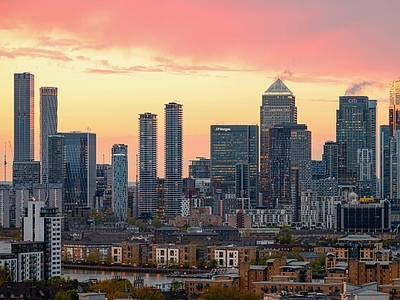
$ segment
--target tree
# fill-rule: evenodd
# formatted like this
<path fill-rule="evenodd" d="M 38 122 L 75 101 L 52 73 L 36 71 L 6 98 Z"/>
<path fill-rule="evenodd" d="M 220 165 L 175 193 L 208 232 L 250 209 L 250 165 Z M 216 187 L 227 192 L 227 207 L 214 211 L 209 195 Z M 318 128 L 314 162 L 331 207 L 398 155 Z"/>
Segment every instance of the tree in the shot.
<path fill-rule="evenodd" d="M 218 267 L 218 264 L 217 260 L 213 259 L 211 259 L 209 263 L 209 268 L 214 269 Z"/>
<path fill-rule="evenodd" d="M 257 300 L 262 299 L 262 295 L 257 294 L 250 290 L 243 289 L 223 286 L 222 285 L 218 286 L 215 285 L 206 291 L 202 293 L 200 300 L 240 300 L 244 299 L 249 300 Z"/>
<path fill-rule="evenodd" d="M 76 290 L 72 289 L 71 290 L 63 291 L 58 291 L 54 299 L 57 300 L 79 300 L 79 296 Z"/>
<path fill-rule="evenodd" d="M 115 297 L 122 298 L 128 298 L 133 287 L 131 282 L 127 279 L 107 279 L 109 280 L 104 280 L 92 286 L 93 290 L 95 291 L 99 291 L 105 293 L 106 293 L 106 298 L 109 299 L 114 299 Z"/>
<path fill-rule="evenodd" d="M 10 271 L 5 265 L 4 267 L 0 267 L 0 285 L 4 283 L 4 282 L 8 280 L 9 277 L 11 277 Z"/>
<path fill-rule="evenodd" d="M 141 288 L 134 288 L 132 291 L 132 296 L 141 300 L 161 300 L 165 299 L 163 295 L 159 290 L 151 288 L 152 287 L 143 287 Z"/>
<path fill-rule="evenodd" d="M 21 234 L 19 229 L 15 229 L 11 231 L 10 234 L 11 237 L 15 239 L 13 240 L 20 241 L 21 239 Z"/>
<path fill-rule="evenodd" d="M 100 253 L 98 252 L 91 252 L 93 253 L 89 253 L 86 258 L 86 262 L 90 263 L 91 264 L 98 264 L 100 261 Z"/>
<path fill-rule="evenodd" d="M 158 228 L 162 227 L 163 223 L 157 218 L 153 218 L 151 224 L 153 227 Z"/>

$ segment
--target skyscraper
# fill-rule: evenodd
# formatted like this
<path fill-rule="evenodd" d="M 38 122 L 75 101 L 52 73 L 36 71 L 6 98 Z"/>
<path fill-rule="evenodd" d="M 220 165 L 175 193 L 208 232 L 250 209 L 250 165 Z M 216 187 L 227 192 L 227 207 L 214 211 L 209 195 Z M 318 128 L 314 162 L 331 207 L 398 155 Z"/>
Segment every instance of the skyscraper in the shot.
<path fill-rule="evenodd" d="M 268 146 L 269 140 L 268 133 L 268 129 L 278 124 L 287 123 L 297 123 L 297 108 L 295 105 L 295 96 L 279 78 L 263 93 L 262 98 L 262 104 L 260 108 L 260 191 L 263 196 L 264 205 L 271 206 L 267 197 L 268 193 L 268 178 L 270 177 L 267 158 L 268 156 Z"/>
<path fill-rule="evenodd" d="M 57 126 L 58 122 L 57 111 L 58 104 L 57 99 L 58 89 L 55 87 L 41 87 L 40 90 L 40 149 L 41 165 L 42 171 L 41 173 L 42 183 L 47 189 L 48 185 L 48 136 L 57 133 Z"/>
<path fill-rule="evenodd" d="M 339 108 L 337 111 L 336 134 L 336 141 L 344 144 L 347 153 L 346 170 L 345 174 L 339 174 L 339 185 L 343 185 L 355 188 L 360 197 L 375 197 L 376 189 L 376 108 L 376 100 L 370 100 L 365 96 L 341 96 L 339 99 Z"/>
<path fill-rule="evenodd" d="M 94 201 L 96 185 L 96 134 L 85 132 L 67 132 L 65 133 L 58 133 L 64 136 L 65 154 L 65 172 L 63 188 L 64 193 L 63 198 L 63 208 L 64 213 L 69 213 L 74 214 L 79 208 L 88 207 L 94 207 Z"/>
<path fill-rule="evenodd" d="M 174 102 L 172 102 L 165 105 L 165 145 L 164 149 L 165 153 L 165 162 L 164 166 L 165 172 L 165 186 L 166 190 L 165 201 L 165 214 L 168 216 L 173 216 L 180 214 L 181 208 L 182 189 L 183 185 L 182 178 L 182 171 L 183 167 L 182 156 L 182 134 L 183 112 L 182 105 Z"/>
<path fill-rule="evenodd" d="M 127 214 L 128 190 L 128 159 L 127 157 L 128 153 L 127 149 L 127 145 L 121 144 L 115 144 L 112 148 L 112 206 L 114 215 L 118 217 L 120 221 L 121 220 L 126 220 Z"/>
<path fill-rule="evenodd" d="M 222 194 L 235 194 L 237 199 L 243 196 L 250 199 L 251 205 L 254 207 L 258 205 L 258 145 L 259 137 L 257 125 L 211 125 L 210 129 L 211 165 L 211 185 L 214 190 L 221 190 Z"/>
<path fill-rule="evenodd" d="M 158 207 L 157 198 L 157 124 L 158 122 L 156 114 L 149 113 L 139 114 L 139 183 L 139 188 L 138 211 L 139 216 L 143 213 L 148 213 L 155 214 Z"/>
<path fill-rule="evenodd" d="M 400 129 L 399 127 L 400 123 L 400 80 L 396 81 L 391 81 L 390 83 L 389 112 L 389 118 L 390 136 L 394 136 L 394 134 L 395 130 Z"/>
<path fill-rule="evenodd" d="M 29 73 L 16 73 L 14 76 L 14 161 L 18 162 L 29 161 L 34 161 L 34 75 Z"/>
<path fill-rule="evenodd" d="M 390 183 L 390 170 L 391 166 L 390 161 L 391 160 L 390 153 L 390 145 L 391 141 L 390 130 L 390 125 L 381 125 L 380 128 L 380 183 L 379 194 L 381 199 L 389 199 L 390 197 L 391 184 Z"/>

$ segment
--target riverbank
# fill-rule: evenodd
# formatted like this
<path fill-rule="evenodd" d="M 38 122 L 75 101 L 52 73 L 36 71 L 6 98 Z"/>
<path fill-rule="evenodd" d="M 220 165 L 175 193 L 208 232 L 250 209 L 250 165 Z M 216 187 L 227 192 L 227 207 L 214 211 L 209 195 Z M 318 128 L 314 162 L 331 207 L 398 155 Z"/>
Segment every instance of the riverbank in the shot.
<path fill-rule="evenodd" d="M 168 274 L 176 271 L 179 272 L 184 272 L 187 274 L 200 274 L 209 273 L 211 270 L 178 268 L 179 269 L 167 268 L 155 268 L 131 266 L 117 265 L 97 265 L 75 264 L 67 264 L 63 263 L 62 266 L 63 269 L 89 270 L 113 272 L 122 272 L 141 273 L 145 273 Z"/>

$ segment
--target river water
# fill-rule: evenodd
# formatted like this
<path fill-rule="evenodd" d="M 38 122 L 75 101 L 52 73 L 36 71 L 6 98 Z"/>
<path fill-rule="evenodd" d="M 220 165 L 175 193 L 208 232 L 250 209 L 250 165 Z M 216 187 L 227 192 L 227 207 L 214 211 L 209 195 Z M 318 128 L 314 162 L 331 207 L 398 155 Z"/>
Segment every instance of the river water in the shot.
<path fill-rule="evenodd" d="M 166 274 L 146 273 L 122 272 L 106 271 L 88 270 L 66 269 L 62 269 L 62 277 L 64 278 L 77 279 L 80 283 L 91 279 L 103 280 L 118 277 L 125 278 L 129 280 L 133 283 L 135 279 L 139 276 L 143 277 L 144 285 L 151 286 L 160 286 L 163 284 L 172 282 L 173 278 L 167 278 Z"/>

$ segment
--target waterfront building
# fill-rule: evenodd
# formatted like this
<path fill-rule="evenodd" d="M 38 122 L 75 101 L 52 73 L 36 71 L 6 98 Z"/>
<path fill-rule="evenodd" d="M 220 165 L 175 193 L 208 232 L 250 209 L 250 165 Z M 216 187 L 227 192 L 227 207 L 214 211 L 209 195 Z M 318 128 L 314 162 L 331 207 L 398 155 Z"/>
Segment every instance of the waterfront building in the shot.
<path fill-rule="evenodd" d="M 139 167 L 139 188 L 138 211 L 139 216 L 143 213 L 148 213 L 155 215 L 158 207 L 157 198 L 157 127 L 158 122 L 156 114 L 149 113 L 139 114 Z"/>
<path fill-rule="evenodd" d="M 34 75 L 27 72 L 23 73 L 15 73 L 14 76 L 14 162 L 25 162 L 34 160 Z"/>
<path fill-rule="evenodd" d="M 237 199 L 243 196 L 250 199 L 251 205 L 254 207 L 258 205 L 258 125 L 211 125 L 210 129 L 211 165 L 211 185 L 214 190 L 214 195 L 220 192 L 216 190 L 221 190 L 221 195 L 230 194 L 234 194 Z"/>
<path fill-rule="evenodd" d="M 58 102 L 57 98 L 58 90 L 56 87 L 41 87 L 40 90 L 40 144 L 41 170 L 41 182 L 47 189 L 48 183 L 48 154 L 49 156 L 48 147 L 48 139 L 49 135 L 57 134 L 58 122 L 58 116 L 57 112 L 58 106 Z"/>
<path fill-rule="evenodd" d="M 96 134 L 85 132 L 64 132 L 66 133 L 58 133 L 64 136 L 65 158 L 65 169 L 63 187 L 64 192 L 63 197 L 63 209 L 64 213 L 73 214 L 80 208 L 85 207 L 94 207 L 94 201 L 96 182 Z"/>
<path fill-rule="evenodd" d="M 269 178 L 271 177 L 268 158 L 271 157 L 269 145 L 270 144 L 269 137 L 269 129 L 278 124 L 287 123 L 297 123 L 297 108 L 295 105 L 295 96 L 279 78 L 263 93 L 262 98 L 262 104 L 260 108 L 260 191 L 262 194 L 264 205 L 272 206 L 272 199 L 270 196 L 270 183 Z"/>
<path fill-rule="evenodd" d="M 174 102 L 172 102 L 165 105 L 165 143 L 164 147 L 165 157 L 164 165 L 165 175 L 165 198 L 164 203 L 165 211 L 165 215 L 170 216 L 174 216 L 180 214 L 180 203 L 182 199 L 183 185 L 182 179 L 183 163 L 182 155 L 183 151 L 183 137 L 182 133 L 183 127 L 183 110 L 182 105 Z"/>
<path fill-rule="evenodd" d="M 115 144 L 112 148 L 112 207 L 114 215 L 120 220 L 126 220 L 127 216 L 128 190 L 128 152 L 127 145 L 121 144 Z"/>
<path fill-rule="evenodd" d="M 46 207 L 44 201 L 37 201 L 33 200 L 28 202 L 27 213 L 23 220 L 23 228 L 22 235 L 23 241 L 36 242 L 45 242 L 44 259 L 44 279 L 46 279 L 57 276 L 61 276 L 61 218 L 58 214 L 58 208 Z"/>

